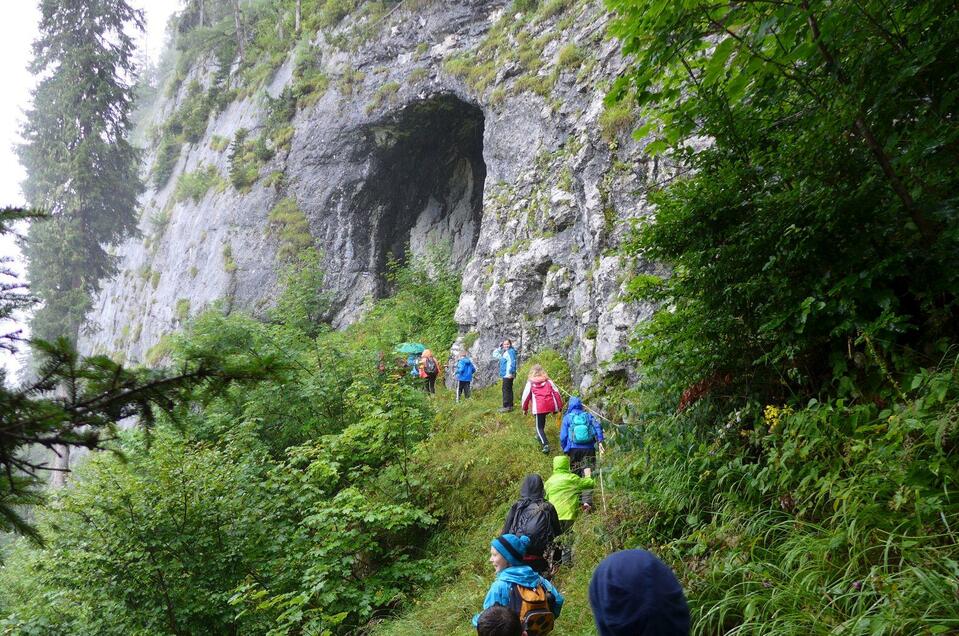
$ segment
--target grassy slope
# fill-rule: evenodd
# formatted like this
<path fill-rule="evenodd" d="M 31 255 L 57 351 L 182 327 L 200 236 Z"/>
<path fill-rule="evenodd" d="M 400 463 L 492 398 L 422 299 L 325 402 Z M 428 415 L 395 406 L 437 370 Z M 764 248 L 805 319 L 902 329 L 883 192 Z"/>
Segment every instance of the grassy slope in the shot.
<path fill-rule="evenodd" d="M 437 531 L 428 548 L 437 563 L 434 586 L 416 592 L 415 605 L 399 617 L 381 622 L 371 630 L 376 635 L 475 634 L 469 622 L 473 614 L 481 609 L 484 596 L 493 578 L 493 571 L 488 561 L 490 540 L 498 534 L 510 504 L 518 497 L 520 483 L 525 475 L 536 471 L 546 479 L 551 472 L 551 457 L 543 456 L 534 437 L 532 418 L 519 412 L 503 414 L 497 412 L 500 395 L 498 385 L 475 393 L 471 400 L 455 404 L 445 390 L 437 394 L 438 412 L 434 435 L 418 459 L 419 467 L 432 475 L 425 478 L 435 485 L 435 510 L 443 515 L 445 526 Z M 568 600 L 554 633 L 577 635 L 595 633 L 586 593 L 591 572 L 607 552 L 604 544 L 603 517 L 601 513 L 581 517 L 573 528 L 574 565 L 561 571 L 553 582 Z M 558 427 L 552 418 L 548 430 L 551 446 L 558 448 Z M 601 510 L 598 491 L 595 503 Z"/>

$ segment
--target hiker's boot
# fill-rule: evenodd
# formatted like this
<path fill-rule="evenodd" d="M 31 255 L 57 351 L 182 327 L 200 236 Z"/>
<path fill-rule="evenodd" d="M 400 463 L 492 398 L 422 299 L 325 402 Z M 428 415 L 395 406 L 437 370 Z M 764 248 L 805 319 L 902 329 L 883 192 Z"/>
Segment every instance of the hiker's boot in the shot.
<path fill-rule="evenodd" d="M 543 454 L 548 455 L 550 452 L 550 448 L 549 444 L 543 444 L 542 449 Z"/>

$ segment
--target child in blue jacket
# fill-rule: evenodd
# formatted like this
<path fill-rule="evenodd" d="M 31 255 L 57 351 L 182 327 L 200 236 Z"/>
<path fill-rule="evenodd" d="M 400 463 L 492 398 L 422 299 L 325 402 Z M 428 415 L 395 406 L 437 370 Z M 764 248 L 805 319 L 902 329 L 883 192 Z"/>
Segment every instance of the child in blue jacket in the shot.
<path fill-rule="evenodd" d="M 456 397 L 457 403 L 461 395 L 466 398 L 470 398 L 471 388 L 471 382 L 476 370 L 476 368 L 469 356 L 469 352 L 464 350 L 457 361 L 455 371 L 455 375 L 458 382 Z"/>
<path fill-rule="evenodd" d="M 485 598 L 483 608 L 484 610 L 494 605 L 509 607 L 520 614 L 521 622 L 536 618 L 532 616 L 524 617 L 517 607 L 511 607 L 511 599 L 515 601 L 518 597 L 513 588 L 519 586 L 528 590 L 537 590 L 541 587 L 547 596 L 548 608 L 554 618 L 558 618 L 565 598 L 550 582 L 538 574 L 529 566 L 524 564 L 523 558 L 530 541 L 529 537 L 506 534 L 498 537 L 491 542 L 490 561 L 496 573 L 496 577 Z M 473 619 L 473 627 L 477 625 L 480 614 L 476 614 Z"/>
<path fill-rule="evenodd" d="M 595 470 L 596 445 L 602 453 L 604 437 L 601 422 L 587 411 L 578 397 L 572 395 L 562 421 L 560 433 L 560 441 L 563 452 L 569 457 L 572 472 L 583 478 L 586 469 Z M 582 503 L 587 510 L 592 506 L 592 491 L 584 491 L 581 496 Z"/>

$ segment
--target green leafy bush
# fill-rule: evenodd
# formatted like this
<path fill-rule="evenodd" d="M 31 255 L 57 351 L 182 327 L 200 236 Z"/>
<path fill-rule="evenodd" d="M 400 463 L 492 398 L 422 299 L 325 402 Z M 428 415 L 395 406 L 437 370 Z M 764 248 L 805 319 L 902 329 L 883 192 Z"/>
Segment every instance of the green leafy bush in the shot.
<path fill-rule="evenodd" d="M 236 131 L 234 139 L 231 145 L 229 157 L 230 163 L 230 180 L 235 189 L 246 192 L 259 178 L 261 168 L 273 156 L 273 152 L 266 144 L 266 139 L 262 136 L 250 140 L 247 129 L 240 129 Z"/>
<path fill-rule="evenodd" d="M 866 2 L 855 5 L 721 3 L 710 7 L 608 0 L 630 69 L 615 84 L 610 103 L 638 107 L 647 153 L 671 155 L 685 169 L 651 195 L 657 215 L 637 228 L 623 255 L 664 263 L 669 275 L 637 274 L 629 283 L 631 299 L 662 303 L 653 320 L 639 329 L 630 354 L 641 388 L 616 404 L 628 424 L 620 428 L 619 447 L 634 449 L 616 470 L 615 485 L 629 492 L 635 543 L 653 546 L 676 566 L 687 583 L 696 633 L 949 633 L 959 624 L 955 607 L 957 543 L 956 405 L 959 396 L 955 358 L 959 228 L 951 211 L 959 180 L 941 140 L 956 137 L 959 127 L 937 110 L 957 66 L 956 15 L 944 4 Z M 607 140 L 621 127 L 602 124 Z"/>
<path fill-rule="evenodd" d="M 539 5 L 539 0 L 513 0 L 511 7 L 511 11 L 516 12 L 528 12 L 536 10 Z"/>
<path fill-rule="evenodd" d="M 959 335 L 956 291 L 959 287 L 959 229 L 952 211 L 959 175 L 941 140 L 959 135 L 959 124 L 924 104 L 940 104 L 959 59 L 955 35 L 959 19 L 944 3 L 922 7 L 895 1 L 895 11 L 878 2 L 862 6 L 867 15 L 882 15 L 879 29 L 854 10 L 729 3 L 721 23 L 735 25 L 736 36 L 714 41 L 715 15 L 672 3 L 662 12 L 627 2 L 609 1 L 610 8 L 623 11 L 613 31 L 628 43 L 623 53 L 636 56 L 630 71 L 618 82 L 612 96 L 640 105 L 647 123 L 638 133 L 657 138 L 646 150 L 659 153 L 670 147 L 692 172 L 654 195 L 656 221 L 642 228 L 629 251 L 670 265 L 674 273 L 659 286 L 645 289 L 652 299 L 668 299 L 675 311 L 658 315 L 641 350 L 644 361 L 671 369 L 674 400 L 689 383 L 728 376 L 726 392 L 781 400 L 793 394 L 810 398 L 822 391 L 839 391 L 841 396 L 866 394 L 880 378 L 879 365 L 857 365 L 855 355 L 886 359 L 892 369 L 927 363 Z M 883 29 L 907 34 L 904 44 L 885 39 Z M 668 45 L 680 30 L 684 35 L 679 50 Z M 715 140 L 707 148 L 691 142 L 696 136 Z M 903 183 L 924 184 L 906 192 Z"/>
<path fill-rule="evenodd" d="M 152 175 L 154 187 L 159 189 L 165 186 L 169 180 L 172 174 L 180 155 L 180 151 L 182 147 L 182 143 L 178 138 L 168 135 L 164 135 L 161 139 L 157 152 L 157 156 L 152 169 Z"/>
<path fill-rule="evenodd" d="M 325 0 L 320 7 L 319 16 L 319 23 L 321 27 L 329 27 L 335 25 L 352 11 L 356 7 L 356 3 L 351 0 Z"/>
<path fill-rule="evenodd" d="M 615 104 L 607 105 L 604 109 L 598 120 L 602 138 L 609 143 L 613 143 L 620 137 L 628 131 L 635 121 L 635 116 L 629 104 L 620 102 Z"/>
<path fill-rule="evenodd" d="M 551 18 L 564 12 L 573 4 L 573 0 L 547 0 L 546 4 L 543 4 L 539 12 L 542 18 L 545 19 Z"/>
<path fill-rule="evenodd" d="M 576 45 L 571 43 L 562 47 L 559 52 L 557 59 L 557 64 L 563 68 L 570 68 L 578 65 L 584 60 L 584 52 Z"/>
<path fill-rule="evenodd" d="M 916 387 L 905 400 L 888 401 L 886 406 L 837 400 L 799 408 L 770 405 L 739 410 L 717 431 L 709 425 L 720 412 L 706 399 L 681 416 L 648 416 L 620 437 L 620 448 L 636 447 L 619 459 L 610 484 L 630 491 L 634 542 L 652 546 L 675 566 L 685 582 L 694 617 L 695 634 L 711 634 L 735 628 L 741 634 L 816 632 L 825 626 L 859 624 L 884 633 L 945 633 L 958 623 L 954 600 L 957 589 L 954 565 L 959 557 L 959 509 L 953 502 L 959 492 L 959 472 L 956 454 L 959 425 L 954 404 L 959 397 L 959 374 L 956 367 L 918 373 L 908 386 Z"/>
<path fill-rule="evenodd" d="M 217 192 L 221 191 L 226 187 L 226 183 L 215 166 L 208 163 L 205 167 L 199 168 L 195 172 L 184 173 L 179 176 L 174 193 L 174 198 L 178 203 L 190 199 L 195 203 L 199 202 L 212 189 Z"/>
<path fill-rule="evenodd" d="M 167 126 L 172 130 L 175 123 L 181 127 L 185 141 L 192 143 L 198 143 L 205 133 L 209 117 L 212 110 L 213 101 L 208 93 L 204 91 L 202 86 L 194 80 L 189 87 L 186 98 Z"/>
<path fill-rule="evenodd" d="M 179 298 L 176 303 L 174 313 L 177 320 L 182 323 L 186 321 L 189 317 L 190 309 L 190 301 L 186 298 Z"/>
<path fill-rule="evenodd" d="M 14 546 L 0 575 L 0 601 L 6 612 L 2 627 L 16 633 L 130 634 L 135 633 L 355 633 L 374 617 L 410 600 L 411 593 L 430 581 L 433 569 L 422 548 L 437 520 L 427 511 L 429 491 L 415 457 L 432 430 L 433 406 L 424 393 L 403 374 L 377 369 L 378 352 L 395 344 L 394 337 L 430 340 L 455 335 L 456 278 L 429 275 L 423 264 L 392 270 L 391 279 L 397 294 L 345 334 L 313 321 L 325 302 L 315 293 L 322 280 L 315 251 L 290 268 L 283 293 L 269 323 L 215 310 L 197 316 L 185 334 L 165 339 L 152 356 L 198 359 L 212 350 L 230 367 L 240 369 L 261 360 L 283 359 L 260 384 L 240 390 L 208 394 L 198 385 L 194 402 L 178 405 L 177 424 L 163 419 L 151 443 L 131 431 L 118 443 L 126 461 L 105 453 L 86 462 L 74 484 L 38 520 L 45 547 Z M 46 568 L 44 563 L 76 562 L 70 569 Z"/>
<path fill-rule="evenodd" d="M 230 138 L 219 135 L 212 135 L 210 143 L 210 149 L 219 152 L 223 152 L 228 148 L 230 143 Z"/>
<path fill-rule="evenodd" d="M 309 230 L 309 224 L 308 220 L 293 198 L 287 197 L 279 202 L 269 213 L 268 218 L 271 230 L 279 239 L 280 245 L 277 254 L 278 258 L 288 261 L 294 258 L 302 251 L 313 245 L 313 238 Z"/>
<path fill-rule="evenodd" d="M 383 84 L 374 92 L 371 100 L 366 107 L 366 112 L 369 113 L 394 100 L 400 88 L 400 84 L 396 82 L 388 82 Z"/>

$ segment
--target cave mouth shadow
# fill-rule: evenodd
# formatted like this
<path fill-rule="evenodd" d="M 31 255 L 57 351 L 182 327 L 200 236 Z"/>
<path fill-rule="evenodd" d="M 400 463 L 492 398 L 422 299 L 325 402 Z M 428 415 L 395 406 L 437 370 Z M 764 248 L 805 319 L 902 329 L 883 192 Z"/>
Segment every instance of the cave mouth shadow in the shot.
<path fill-rule="evenodd" d="M 472 256 L 480 232 L 486 167 L 483 157 L 484 115 L 478 107 L 448 93 L 442 93 L 412 103 L 368 126 L 365 131 L 372 146 L 368 176 L 355 203 L 369 215 L 369 266 L 376 279 L 376 295 L 381 298 L 390 292 L 388 272 L 391 262 L 404 263 L 425 255 L 432 247 L 449 248 L 449 266 L 460 272 Z"/>

